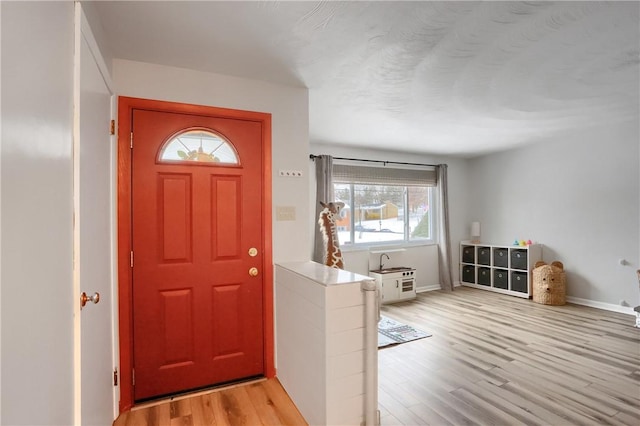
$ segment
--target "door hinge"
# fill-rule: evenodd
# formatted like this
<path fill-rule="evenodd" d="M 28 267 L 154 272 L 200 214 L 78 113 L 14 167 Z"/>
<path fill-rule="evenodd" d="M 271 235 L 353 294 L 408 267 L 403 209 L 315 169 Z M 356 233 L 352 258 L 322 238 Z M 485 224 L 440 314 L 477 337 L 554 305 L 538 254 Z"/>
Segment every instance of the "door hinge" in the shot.
<path fill-rule="evenodd" d="M 115 120 L 111 120 L 110 123 L 110 135 L 115 135 Z"/>
<path fill-rule="evenodd" d="M 132 369 L 132 386 L 135 386 L 135 369 Z"/>
<path fill-rule="evenodd" d="M 133 132 L 131 132 L 130 135 L 130 147 L 132 150 L 133 146 Z"/>
<path fill-rule="evenodd" d="M 113 382 L 114 386 L 117 386 L 118 384 L 118 374 L 117 367 L 115 367 L 113 373 Z"/>
<path fill-rule="evenodd" d="M 130 267 L 133 268 L 134 264 L 134 253 L 132 250 L 130 253 Z"/>

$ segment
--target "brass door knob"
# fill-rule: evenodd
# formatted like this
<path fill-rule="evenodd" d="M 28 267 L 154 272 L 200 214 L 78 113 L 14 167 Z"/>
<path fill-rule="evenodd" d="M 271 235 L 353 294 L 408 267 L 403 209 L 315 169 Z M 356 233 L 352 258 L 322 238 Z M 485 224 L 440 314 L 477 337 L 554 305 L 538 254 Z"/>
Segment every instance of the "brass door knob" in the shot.
<path fill-rule="evenodd" d="M 254 267 L 253 267 L 249 269 L 249 275 L 253 277 L 257 276 L 258 274 L 258 268 Z"/>
<path fill-rule="evenodd" d="M 100 301 L 100 295 L 97 291 L 91 296 L 87 296 L 86 292 L 82 292 L 80 299 L 81 309 L 86 305 L 88 301 L 90 301 L 96 304 Z"/>

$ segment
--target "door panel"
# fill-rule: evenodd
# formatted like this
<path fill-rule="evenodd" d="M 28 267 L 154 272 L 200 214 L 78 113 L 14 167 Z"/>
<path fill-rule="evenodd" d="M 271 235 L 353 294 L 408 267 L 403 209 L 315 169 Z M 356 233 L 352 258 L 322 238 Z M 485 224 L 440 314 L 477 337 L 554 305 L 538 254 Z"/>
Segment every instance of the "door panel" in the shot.
<path fill-rule="evenodd" d="M 158 174 L 159 202 L 161 206 L 158 210 L 158 223 L 160 227 L 158 231 L 162 242 L 161 246 L 163 250 L 161 257 L 163 263 L 191 262 L 192 244 L 192 227 L 191 194 L 192 190 L 191 179 L 190 175 Z"/>
<path fill-rule="evenodd" d="M 113 360 L 111 280 L 111 174 L 111 148 L 108 125 L 111 114 L 111 94 L 93 57 L 86 40 L 82 37 L 81 43 L 79 125 L 79 140 L 74 149 L 76 158 L 76 194 L 77 200 L 76 221 L 78 236 L 75 248 L 77 275 L 80 285 L 80 291 L 90 296 L 97 292 L 101 300 L 95 305 L 90 302 L 82 309 L 80 317 L 80 397 L 76 404 L 80 404 L 81 421 L 83 425 L 97 425 L 110 424 L 113 420 Z"/>
<path fill-rule="evenodd" d="M 162 309 L 160 318 L 158 319 L 162 326 L 162 334 L 159 347 L 164 350 L 159 361 L 160 368 L 164 369 L 169 368 L 178 367 L 187 363 L 191 363 L 195 362 L 194 355 L 193 316 L 193 305 L 192 292 L 189 288 L 185 290 L 165 291 L 160 292 Z"/>
<path fill-rule="evenodd" d="M 212 260 L 233 259 L 239 258 L 240 254 L 238 243 L 241 237 L 239 234 L 240 230 L 237 218 L 241 217 L 240 179 L 232 176 L 230 177 L 212 177 L 212 186 L 214 193 L 212 194 L 213 206 L 213 216 L 215 219 L 211 240 L 213 244 L 213 248 L 212 252 L 213 256 Z"/>
<path fill-rule="evenodd" d="M 132 194 L 132 239 L 134 256 L 133 277 L 133 339 L 135 379 L 134 398 L 139 400 L 263 374 L 264 351 L 263 308 L 264 286 L 261 273 L 253 277 L 247 272 L 253 267 L 263 270 L 262 240 L 263 226 L 261 181 L 262 172 L 261 123 L 247 120 L 136 109 L 133 113 Z M 175 135 L 192 128 L 205 129 L 222 136 L 233 145 L 240 159 L 239 166 L 183 161 L 162 162 L 158 157 L 165 143 Z M 249 247 L 257 247 L 259 256 L 248 256 Z"/>
<path fill-rule="evenodd" d="M 212 314 L 211 323 L 213 324 L 212 331 L 212 341 L 218 343 L 214 346 L 212 355 L 213 359 L 220 359 L 225 357 L 241 355 L 243 338 L 242 333 L 242 329 L 239 325 L 241 321 L 237 316 L 241 309 L 241 286 L 236 284 L 222 286 L 212 287 Z"/>

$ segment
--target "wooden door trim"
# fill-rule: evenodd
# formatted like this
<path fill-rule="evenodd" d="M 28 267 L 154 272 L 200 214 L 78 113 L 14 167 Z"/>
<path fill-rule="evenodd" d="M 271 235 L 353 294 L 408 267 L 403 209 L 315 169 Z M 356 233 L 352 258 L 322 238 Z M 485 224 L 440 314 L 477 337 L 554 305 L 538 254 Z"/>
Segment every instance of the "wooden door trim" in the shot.
<path fill-rule="evenodd" d="M 132 379 L 133 355 L 133 328 L 132 269 L 130 265 L 130 255 L 132 248 L 131 164 L 130 138 L 132 125 L 133 109 L 139 109 L 169 112 L 176 112 L 199 115 L 214 115 L 222 117 L 262 122 L 262 140 L 263 150 L 262 167 L 263 172 L 262 181 L 263 188 L 262 211 L 264 233 L 262 237 L 264 250 L 263 292 L 264 296 L 263 322 L 264 330 L 264 364 L 266 378 L 275 378 L 273 282 L 272 239 L 272 176 L 271 153 L 271 114 L 222 108 L 127 97 L 118 97 L 118 207 L 117 211 L 118 219 L 118 282 L 120 369 L 120 398 L 119 407 L 121 412 L 131 409 L 134 403 Z"/>

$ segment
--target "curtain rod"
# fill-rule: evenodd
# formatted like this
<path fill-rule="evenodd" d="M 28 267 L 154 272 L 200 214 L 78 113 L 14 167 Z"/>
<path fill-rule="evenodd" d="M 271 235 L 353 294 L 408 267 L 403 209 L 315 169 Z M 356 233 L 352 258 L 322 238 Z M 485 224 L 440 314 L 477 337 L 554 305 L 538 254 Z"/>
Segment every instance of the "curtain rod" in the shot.
<path fill-rule="evenodd" d="M 420 166 L 432 167 L 436 167 L 439 165 L 433 164 L 414 163 L 404 162 L 388 161 L 380 160 L 358 159 L 354 158 L 332 157 L 337 160 L 357 161 L 364 162 L 383 163 L 384 165 L 389 164 L 407 165 Z M 311 160 L 315 160 L 316 157 L 320 157 L 318 155 L 310 154 L 309 157 Z"/>

